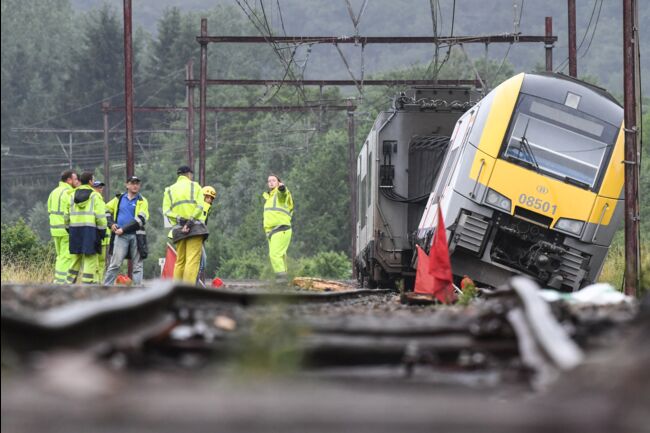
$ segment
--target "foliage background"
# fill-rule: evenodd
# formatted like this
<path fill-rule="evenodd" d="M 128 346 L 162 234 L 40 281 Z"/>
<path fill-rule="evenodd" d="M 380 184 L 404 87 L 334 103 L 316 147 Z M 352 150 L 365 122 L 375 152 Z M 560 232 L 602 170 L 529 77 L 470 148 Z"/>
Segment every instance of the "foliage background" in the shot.
<path fill-rule="evenodd" d="M 92 170 L 102 179 L 102 134 L 75 134 L 70 148 L 67 134 L 41 134 L 17 132 L 11 128 L 31 127 L 102 129 L 101 103 L 106 100 L 116 107 L 123 104 L 123 53 L 121 4 L 91 0 L 1 0 L 2 64 L 2 166 L 1 205 L 4 269 L 6 232 L 11 229 L 29 230 L 41 247 L 49 242 L 45 201 L 59 174 L 71 162 L 77 170 Z M 347 125 L 344 113 L 314 111 L 309 113 L 223 114 L 208 116 L 207 159 L 207 182 L 217 188 L 218 196 L 209 225 L 211 232 L 207 245 L 209 272 L 220 276 L 253 278 L 267 275 L 266 244 L 261 228 L 260 196 L 268 173 L 279 173 L 295 195 L 296 209 L 291 254 L 293 271 L 313 275 L 348 277 L 344 259 L 349 253 L 349 192 L 347 184 Z M 161 0 L 154 2 L 134 2 L 134 72 L 136 105 L 185 106 L 184 66 L 191 57 L 198 78 L 199 45 L 195 41 L 201 17 L 208 17 L 210 35 L 256 35 L 264 21 L 253 24 L 237 4 L 255 6 L 256 17 L 263 18 L 259 0 Z M 349 72 L 332 46 L 298 46 L 290 73 L 286 68 L 291 48 L 275 51 L 266 44 L 212 44 L 209 50 L 209 74 L 211 78 L 349 78 Z M 622 101 L 621 2 L 594 2 L 578 0 L 579 56 L 579 76 L 605 87 Z M 163 257 L 167 234 L 160 211 L 163 188 L 175 181 L 175 168 L 185 161 L 185 136 L 183 132 L 162 134 L 136 133 L 136 173 L 144 179 L 142 193 L 149 199 L 152 216 L 148 230 L 152 253 L 144 264 L 147 278 L 159 273 L 157 257 Z M 543 47 L 515 43 L 512 47 L 491 45 L 486 52 L 483 46 L 454 47 L 440 72 L 439 78 L 473 78 L 476 69 L 491 87 L 517 72 L 539 70 L 543 61 Z M 354 35 L 344 2 L 287 0 L 263 2 L 268 25 L 273 34 Z M 354 74 L 359 78 L 362 57 L 366 78 L 431 78 L 432 46 L 365 46 L 341 46 Z M 312 103 L 318 101 L 343 105 L 347 98 L 360 96 L 354 88 L 301 89 L 217 86 L 209 88 L 208 105 L 259 105 Z M 361 35 L 412 35 L 433 34 L 429 0 L 403 2 L 371 0 L 358 28 Z M 453 22 L 455 35 L 513 32 L 514 6 L 524 2 L 497 0 L 459 0 Z M 559 37 L 554 53 L 556 66 L 566 58 L 566 2 L 525 2 L 520 26 L 523 34 L 543 34 L 543 16 L 554 16 L 554 29 Z M 356 142 L 360 147 L 378 112 L 389 108 L 392 96 L 402 89 L 366 87 L 358 104 Z M 123 114 L 114 112 L 110 117 L 111 193 L 123 190 L 124 165 Z M 136 129 L 185 129 L 184 114 L 136 114 Z M 441 0 L 438 23 L 441 36 L 451 32 L 453 0 Z M 641 52 L 648 48 L 649 8 L 640 8 Z M 648 151 L 643 148 L 642 193 L 650 191 Z M 620 277 L 620 248 L 613 248 L 611 281 Z M 648 238 L 650 204 L 642 199 L 642 233 Z M 643 115 L 643 135 L 647 144 L 648 114 Z M 649 56 L 642 56 L 641 69 L 647 76 Z M 357 11 L 362 1 L 352 1 Z"/>

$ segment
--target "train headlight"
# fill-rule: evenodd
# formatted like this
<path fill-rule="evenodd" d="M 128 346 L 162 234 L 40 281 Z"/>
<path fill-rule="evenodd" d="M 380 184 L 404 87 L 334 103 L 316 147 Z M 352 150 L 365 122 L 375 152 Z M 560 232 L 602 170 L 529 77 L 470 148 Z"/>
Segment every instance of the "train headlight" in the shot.
<path fill-rule="evenodd" d="M 489 188 L 485 200 L 485 202 L 491 206 L 498 208 L 505 211 L 509 213 L 511 210 L 511 200 L 495 191 Z"/>
<path fill-rule="evenodd" d="M 584 225 L 583 221 L 576 220 L 565 218 L 560 218 L 555 225 L 555 229 L 562 231 L 578 236 L 581 234 Z"/>

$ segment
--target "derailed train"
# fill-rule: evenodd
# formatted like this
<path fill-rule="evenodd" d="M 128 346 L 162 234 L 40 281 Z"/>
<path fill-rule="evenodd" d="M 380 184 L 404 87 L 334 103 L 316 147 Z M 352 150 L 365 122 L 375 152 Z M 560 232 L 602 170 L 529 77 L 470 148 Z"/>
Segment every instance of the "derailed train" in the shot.
<path fill-rule="evenodd" d="M 453 272 L 457 278 L 466 275 L 483 284 L 497 286 L 516 273 L 528 274 L 545 286 L 572 292 L 597 279 L 623 214 L 623 110 L 613 97 L 603 89 L 560 74 L 522 74 L 505 81 L 477 103 L 473 103 L 475 95 L 469 88 L 417 88 L 397 97 L 392 111 L 380 114 L 360 152 L 357 163 L 358 195 L 355 261 L 359 278 L 370 286 L 390 286 L 403 279 L 407 288 L 412 285 L 415 273 L 414 247 L 418 243 L 427 251 L 437 224 L 437 208 L 441 208 L 446 227 Z"/>

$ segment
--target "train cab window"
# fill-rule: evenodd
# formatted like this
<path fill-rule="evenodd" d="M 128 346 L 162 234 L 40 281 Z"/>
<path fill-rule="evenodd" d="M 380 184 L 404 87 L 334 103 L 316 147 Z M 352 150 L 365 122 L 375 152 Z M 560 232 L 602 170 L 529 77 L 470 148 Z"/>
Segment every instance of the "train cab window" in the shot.
<path fill-rule="evenodd" d="M 566 106 L 533 96 L 522 94 L 504 144 L 503 158 L 587 189 L 595 189 L 603 167 L 607 165 L 619 129 L 610 124 Z"/>

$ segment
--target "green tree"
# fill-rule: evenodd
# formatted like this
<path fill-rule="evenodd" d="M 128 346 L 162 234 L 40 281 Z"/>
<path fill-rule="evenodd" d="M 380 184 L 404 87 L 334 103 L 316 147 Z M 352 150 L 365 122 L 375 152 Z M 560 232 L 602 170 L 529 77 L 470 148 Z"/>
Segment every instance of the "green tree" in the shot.
<path fill-rule="evenodd" d="M 81 104 L 90 104 L 116 96 L 121 97 L 115 100 L 117 106 L 117 101 L 122 101 L 124 86 L 124 58 L 122 21 L 116 9 L 105 3 L 101 9 L 91 12 L 83 18 L 83 35 L 81 48 L 74 53 L 74 63 L 70 72 L 70 79 L 67 84 L 68 99 L 66 98 L 67 105 L 66 109 L 73 109 Z M 83 110 L 75 112 L 69 119 L 72 124 L 101 125 L 102 119 L 100 110 L 98 106 L 92 110 Z"/>
<path fill-rule="evenodd" d="M 350 242 L 349 206 L 350 196 L 347 178 L 347 135 L 340 123 L 339 128 L 334 128 L 313 144 L 311 149 L 296 163 L 288 178 L 288 184 L 292 187 L 296 207 L 293 224 L 296 250 L 302 255 L 312 255 L 320 251 L 349 251 Z"/>
<path fill-rule="evenodd" d="M 189 57 L 183 60 L 180 56 L 179 48 L 182 44 L 181 38 L 184 20 L 179 8 L 166 8 L 158 24 L 157 38 L 152 43 L 150 49 L 150 59 L 145 74 L 149 80 L 162 81 L 162 86 L 151 100 L 154 105 L 173 105 L 184 96 L 185 86 L 180 78 L 185 76 L 181 69 Z"/>
<path fill-rule="evenodd" d="M 28 226 L 22 218 L 11 225 L 1 224 L 1 254 L 3 258 L 12 258 L 18 260 L 26 259 L 36 253 L 40 246 L 38 237 L 34 231 Z"/>

